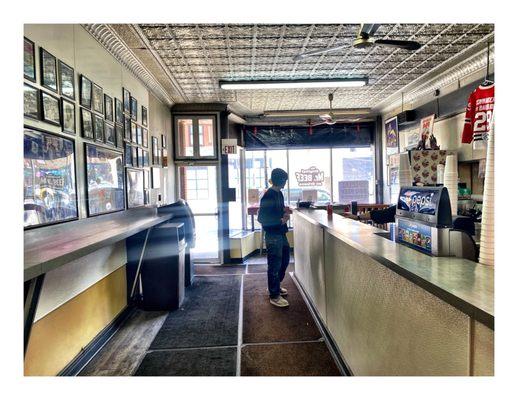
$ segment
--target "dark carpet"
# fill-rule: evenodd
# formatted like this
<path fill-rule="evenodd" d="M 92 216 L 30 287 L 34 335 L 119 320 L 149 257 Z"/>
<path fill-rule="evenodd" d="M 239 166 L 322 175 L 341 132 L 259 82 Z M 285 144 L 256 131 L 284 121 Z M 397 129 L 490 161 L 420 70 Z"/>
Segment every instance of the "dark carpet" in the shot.
<path fill-rule="evenodd" d="M 267 289 L 267 279 L 265 274 L 257 274 L 255 275 L 244 275 L 244 285 L 243 339 L 243 343 L 260 343 L 271 342 L 304 341 L 320 339 L 321 335 L 305 303 L 291 277 L 287 274 L 282 284 L 289 292 L 287 299 L 291 305 L 286 308 L 277 308 L 270 304 Z"/>
<path fill-rule="evenodd" d="M 237 345 L 241 276 L 199 276 L 194 279 L 193 285 L 186 289 L 186 298 L 182 307 L 178 310 L 170 313 L 151 345 L 149 349 L 175 349 L 180 348 Z"/>
<path fill-rule="evenodd" d="M 205 265 L 199 264 L 201 265 L 195 265 L 195 275 L 216 275 L 239 274 L 244 274 L 246 271 L 246 264 L 221 266 Z"/>
<path fill-rule="evenodd" d="M 191 350 L 177 350 L 155 351 L 147 353 L 135 374 L 138 376 L 236 376 L 236 347 L 232 348 L 193 349 Z"/>
<path fill-rule="evenodd" d="M 241 366 L 241 376 L 337 376 L 341 375 L 324 342 L 314 342 L 312 343 L 292 343 L 265 345 L 246 345 L 242 347 Z"/>
<path fill-rule="evenodd" d="M 268 268 L 267 264 L 249 264 L 248 267 L 248 273 L 267 273 Z M 285 273 L 294 272 L 294 263 L 290 263 Z"/>

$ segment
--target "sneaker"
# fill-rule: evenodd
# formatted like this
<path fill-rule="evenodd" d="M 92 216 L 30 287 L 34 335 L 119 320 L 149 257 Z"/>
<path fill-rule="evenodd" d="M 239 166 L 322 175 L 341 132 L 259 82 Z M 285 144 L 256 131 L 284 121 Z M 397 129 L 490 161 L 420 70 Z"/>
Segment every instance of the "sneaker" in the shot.
<path fill-rule="evenodd" d="M 275 298 L 270 298 L 270 303 L 275 306 L 278 307 L 288 307 L 289 305 L 288 301 L 283 298 L 280 296 L 279 296 Z"/>
<path fill-rule="evenodd" d="M 283 296 L 287 296 L 288 294 L 288 290 L 282 287 L 280 289 L 280 295 Z"/>

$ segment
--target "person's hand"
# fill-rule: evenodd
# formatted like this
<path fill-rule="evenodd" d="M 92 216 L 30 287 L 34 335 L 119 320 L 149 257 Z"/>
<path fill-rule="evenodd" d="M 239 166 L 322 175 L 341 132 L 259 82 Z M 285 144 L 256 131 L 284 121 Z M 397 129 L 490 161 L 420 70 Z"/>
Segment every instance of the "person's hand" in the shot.
<path fill-rule="evenodd" d="M 289 213 L 285 213 L 281 219 L 282 224 L 286 224 L 290 218 L 290 214 Z"/>

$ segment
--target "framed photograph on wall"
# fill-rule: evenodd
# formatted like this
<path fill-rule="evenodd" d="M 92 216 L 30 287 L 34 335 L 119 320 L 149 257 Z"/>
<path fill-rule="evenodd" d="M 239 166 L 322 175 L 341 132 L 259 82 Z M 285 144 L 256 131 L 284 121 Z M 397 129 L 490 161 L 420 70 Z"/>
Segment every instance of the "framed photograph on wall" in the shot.
<path fill-rule="evenodd" d="M 152 156 L 151 161 L 153 165 L 157 165 L 158 163 L 158 138 L 154 136 L 153 135 L 151 139 L 152 141 L 152 150 L 151 148 L 152 154 L 151 153 Z"/>
<path fill-rule="evenodd" d="M 152 188 L 157 189 L 161 187 L 161 169 L 157 167 L 151 167 L 151 186 Z"/>
<path fill-rule="evenodd" d="M 138 106 L 136 98 L 132 97 L 131 98 L 131 119 L 135 121 L 137 121 Z"/>
<path fill-rule="evenodd" d="M 137 126 L 135 122 L 131 121 L 131 142 L 133 143 L 137 143 Z"/>
<path fill-rule="evenodd" d="M 28 39 L 24 37 L 24 78 L 29 80 L 36 83 L 36 75 L 35 52 L 35 43 Z"/>
<path fill-rule="evenodd" d="M 123 88 L 123 111 L 126 113 L 130 114 L 131 112 L 131 104 L 130 100 L 131 96 L 130 92 L 127 89 Z"/>
<path fill-rule="evenodd" d="M 62 127 L 64 132 L 75 135 L 76 133 L 76 128 L 75 107 L 75 103 L 62 98 L 61 100 L 62 116 Z"/>
<path fill-rule="evenodd" d="M 126 168 L 126 174 L 127 202 L 128 208 L 133 208 L 137 207 L 144 206 L 144 171 L 142 170 L 131 168 Z"/>
<path fill-rule="evenodd" d="M 25 179 L 24 192 L 24 228 L 47 225 L 77 219 L 78 215 L 75 161 L 75 150 L 74 141 L 70 139 L 32 129 L 24 129 L 24 175 Z"/>
<path fill-rule="evenodd" d="M 397 116 L 392 118 L 385 121 L 385 127 L 386 145 L 387 153 L 388 155 L 400 152 L 399 151 L 399 134 L 398 127 Z"/>
<path fill-rule="evenodd" d="M 138 167 L 138 156 L 137 147 L 133 146 L 131 148 L 131 152 L 132 166 L 137 167 Z"/>
<path fill-rule="evenodd" d="M 87 206 L 88 216 L 91 216 L 119 211 L 125 209 L 124 198 L 123 158 L 122 153 L 112 150 L 90 144 L 85 144 L 86 166 L 87 198 Z"/>
<path fill-rule="evenodd" d="M 148 170 L 144 170 L 144 188 L 145 190 L 149 189 L 150 183 L 150 171 Z"/>
<path fill-rule="evenodd" d="M 40 59 L 41 81 L 41 85 L 46 88 L 58 94 L 58 84 L 57 63 L 57 59 L 50 53 L 44 49 L 40 47 Z"/>
<path fill-rule="evenodd" d="M 105 135 L 105 143 L 115 146 L 116 144 L 115 128 L 114 125 L 106 121 L 105 122 L 105 129 L 104 127 Z"/>
<path fill-rule="evenodd" d="M 166 136 L 163 133 L 161 136 L 161 140 L 162 148 L 166 148 L 167 146 Z"/>
<path fill-rule="evenodd" d="M 41 90 L 41 99 L 42 119 L 43 121 L 57 126 L 61 126 L 60 109 L 60 103 L 59 98 Z"/>
<path fill-rule="evenodd" d="M 108 96 L 109 95 L 104 94 L 104 101 L 105 115 L 105 119 L 111 122 L 113 122 L 114 118 L 113 113 L 113 101 L 112 97 Z"/>
<path fill-rule="evenodd" d="M 93 125 L 94 137 L 96 141 L 100 142 L 104 142 L 104 119 L 100 116 L 96 114 L 93 114 Z"/>
<path fill-rule="evenodd" d="M 141 115 L 142 121 L 142 125 L 147 127 L 148 123 L 148 121 L 147 108 L 143 106 L 141 107 L 141 111 L 142 117 Z"/>
<path fill-rule="evenodd" d="M 149 159 L 149 151 L 145 150 L 142 150 L 143 160 L 143 165 L 144 167 L 148 167 L 150 166 Z"/>
<path fill-rule="evenodd" d="M 93 127 L 92 112 L 84 108 L 81 108 L 81 116 L 80 114 L 81 120 L 81 133 L 84 138 L 90 139 L 94 139 Z"/>
<path fill-rule="evenodd" d="M 126 141 L 131 141 L 131 118 L 125 115 L 124 118 L 124 137 Z"/>
<path fill-rule="evenodd" d="M 92 91 L 92 106 L 94 111 L 98 113 L 103 114 L 104 109 L 103 104 L 103 89 L 98 85 L 94 83 L 93 82 Z"/>
<path fill-rule="evenodd" d="M 60 60 L 58 62 L 59 69 L 58 67 L 59 73 L 59 81 L 60 91 L 61 95 L 71 100 L 75 100 L 75 86 L 74 69 Z"/>
<path fill-rule="evenodd" d="M 120 124 L 124 124 L 124 119 L 123 106 L 122 101 L 117 98 L 114 99 L 115 105 L 115 121 Z"/>
<path fill-rule="evenodd" d="M 124 140 L 124 132 L 123 125 L 117 124 L 115 124 L 115 129 L 116 143 L 116 147 L 121 148 L 123 148 Z"/>
<path fill-rule="evenodd" d="M 137 148 L 137 152 L 138 166 L 140 167 L 144 167 L 143 156 L 143 150 L 141 148 Z"/>
<path fill-rule="evenodd" d="M 139 125 L 138 124 L 136 128 L 137 130 L 137 143 L 138 145 L 142 145 L 143 141 L 142 136 L 142 127 Z"/>
<path fill-rule="evenodd" d="M 132 166 L 132 154 L 131 145 L 128 143 L 124 143 L 124 153 L 125 165 L 128 166 Z"/>
<path fill-rule="evenodd" d="M 27 84 L 24 84 L 24 116 L 30 118 L 38 120 L 40 119 L 40 98 L 39 89 Z"/>
<path fill-rule="evenodd" d="M 89 109 L 91 109 L 92 97 L 92 82 L 87 78 L 83 75 L 81 75 L 80 78 L 80 105 Z"/>
<path fill-rule="evenodd" d="M 143 128 L 142 131 L 142 143 L 143 147 L 148 147 L 148 130 L 145 128 Z"/>

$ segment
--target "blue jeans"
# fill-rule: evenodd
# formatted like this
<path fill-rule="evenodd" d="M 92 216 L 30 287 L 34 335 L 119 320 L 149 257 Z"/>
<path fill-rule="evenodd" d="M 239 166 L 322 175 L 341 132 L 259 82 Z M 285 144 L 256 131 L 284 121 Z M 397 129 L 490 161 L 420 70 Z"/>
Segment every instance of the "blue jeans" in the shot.
<path fill-rule="evenodd" d="M 285 234 L 273 234 L 265 233 L 265 240 L 267 252 L 268 274 L 268 286 L 270 298 L 274 298 L 280 295 L 280 284 L 284 278 L 286 270 L 289 264 L 290 256 L 290 249 L 288 241 Z"/>

